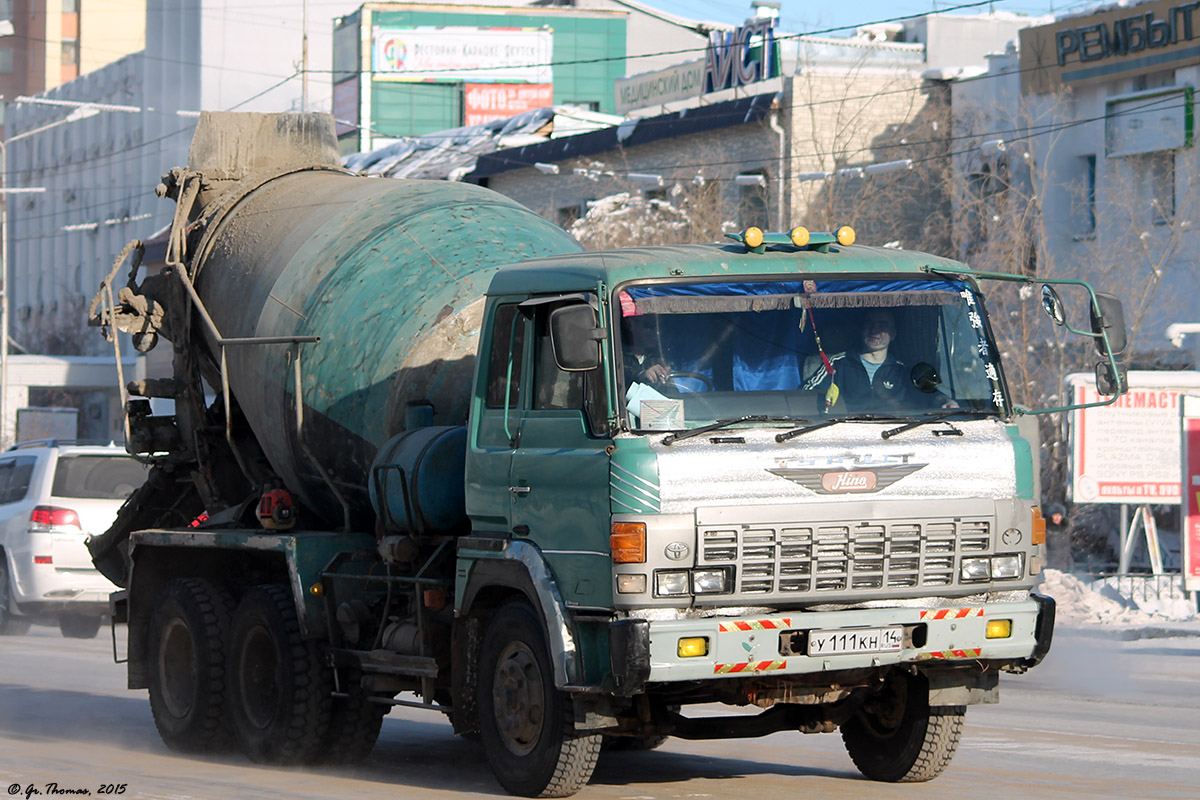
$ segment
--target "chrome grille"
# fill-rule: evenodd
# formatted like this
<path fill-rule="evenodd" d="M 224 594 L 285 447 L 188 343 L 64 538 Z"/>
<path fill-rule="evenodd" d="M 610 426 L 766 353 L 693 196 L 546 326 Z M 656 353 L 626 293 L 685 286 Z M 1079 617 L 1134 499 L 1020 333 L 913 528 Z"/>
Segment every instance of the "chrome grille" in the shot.
<path fill-rule="evenodd" d="M 984 553 L 992 551 L 992 525 L 989 519 L 940 519 L 920 521 L 885 521 L 822 523 L 812 525 L 776 524 L 702 526 L 699 530 L 700 565 L 737 565 L 737 594 L 758 597 L 773 595 L 782 596 L 874 593 L 954 586 L 957 582 L 957 563 L 962 554 Z"/>

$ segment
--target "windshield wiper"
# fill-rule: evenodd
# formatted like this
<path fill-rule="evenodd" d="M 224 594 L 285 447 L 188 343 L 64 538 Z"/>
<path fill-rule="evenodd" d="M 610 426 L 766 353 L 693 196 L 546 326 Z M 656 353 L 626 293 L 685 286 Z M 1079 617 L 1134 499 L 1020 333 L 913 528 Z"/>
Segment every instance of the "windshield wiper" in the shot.
<path fill-rule="evenodd" d="M 887 439 L 899 434 L 923 425 L 947 420 L 950 416 L 963 415 L 973 418 L 980 418 L 992 416 L 994 412 L 978 410 L 956 408 L 930 414 L 922 418 L 910 420 L 898 427 L 881 432 L 882 438 Z M 962 433 L 952 426 L 953 431 L 957 431 L 957 436 Z M 946 431 L 938 431 L 937 433 L 949 433 Z"/>
<path fill-rule="evenodd" d="M 723 419 L 698 428 L 668 433 L 662 440 L 662 444 L 668 446 L 677 441 L 690 438 L 741 423 L 750 422 L 793 422 L 808 423 L 807 419 L 788 417 L 779 417 L 768 415 L 747 415 L 742 417 Z"/>
<path fill-rule="evenodd" d="M 901 416 L 863 413 L 864 414 L 847 415 L 828 418 L 819 422 L 775 435 L 775 442 L 782 443 L 788 441 L 801 435 L 843 422 L 903 422 L 908 423 L 919 422 L 913 418 Z"/>

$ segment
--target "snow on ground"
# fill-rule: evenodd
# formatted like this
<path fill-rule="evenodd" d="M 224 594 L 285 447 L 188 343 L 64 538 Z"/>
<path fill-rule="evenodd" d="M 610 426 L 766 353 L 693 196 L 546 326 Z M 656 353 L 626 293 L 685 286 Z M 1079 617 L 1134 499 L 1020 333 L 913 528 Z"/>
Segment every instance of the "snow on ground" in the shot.
<path fill-rule="evenodd" d="M 1111 586 L 1101 581 L 1086 582 L 1071 574 L 1052 569 L 1045 569 L 1042 574 L 1044 580 L 1036 591 L 1054 598 L 1057 605 L 1057 623 L 1069 627 L 1116 626 L 1122 628 L 1180 623 L 1200 624 L 1195 602 L 1187 598 L 1180 589 L 1158 593 L 1130 591 L 1120 594 Z"/>

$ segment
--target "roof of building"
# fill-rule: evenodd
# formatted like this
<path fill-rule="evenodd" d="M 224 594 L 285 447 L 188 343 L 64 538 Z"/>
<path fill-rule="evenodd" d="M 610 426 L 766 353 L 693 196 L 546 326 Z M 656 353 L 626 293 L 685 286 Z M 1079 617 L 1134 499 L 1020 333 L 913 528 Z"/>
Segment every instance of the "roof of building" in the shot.
<path fill-rule="evenodd" d="M 530 168 L 539 163 L 553 164 L 560 161 L 608 152 L 621 148 L 628 148 L 666 139 L 761 121 L 778 98 L 776 94 L 770 93 L 702 106 L 653 117 L 627 119 L 617 125 L 574 136 L 498 151 L 480 156 L 473 171 L 464 176 L 469 181 L 519 169 Z"/>

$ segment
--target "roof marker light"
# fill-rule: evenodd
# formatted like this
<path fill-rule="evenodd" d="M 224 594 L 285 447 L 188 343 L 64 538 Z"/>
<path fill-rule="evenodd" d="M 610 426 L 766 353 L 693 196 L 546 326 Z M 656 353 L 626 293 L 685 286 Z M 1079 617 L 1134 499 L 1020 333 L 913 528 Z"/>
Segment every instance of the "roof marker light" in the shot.
<path fill-rule="evenodd" d="M 764 239 L 764 234 L 761 228 L 750 226 L 743 233 L 743 242 L 749 248 L 756 248 L 762 246 Z"/>
<path fill-rule="evenodd" d="M 794 246 L 801 247 L 806 246 L 810 240 L 810 233 L 807 228 L 800 226 L 796 226 L 789 231 L 789 236 Z"/>
<path fill-rule="evenodd" d="M 849 226 L 843 226 L 837 229 L 836 235 L 838 243 L 844 246 L 849 246 L 855 243 L 856 237 L 855 231 Z"/>

